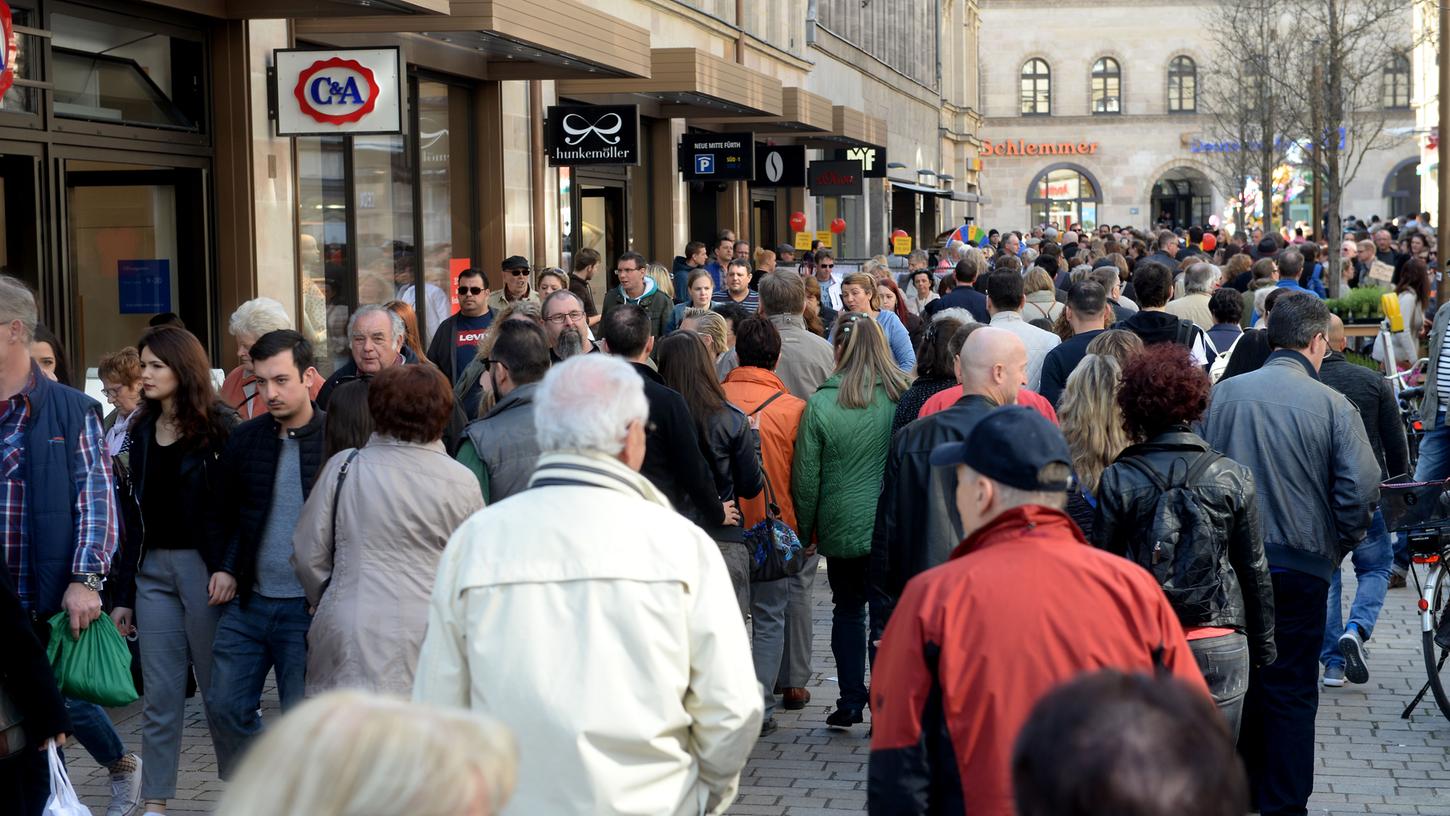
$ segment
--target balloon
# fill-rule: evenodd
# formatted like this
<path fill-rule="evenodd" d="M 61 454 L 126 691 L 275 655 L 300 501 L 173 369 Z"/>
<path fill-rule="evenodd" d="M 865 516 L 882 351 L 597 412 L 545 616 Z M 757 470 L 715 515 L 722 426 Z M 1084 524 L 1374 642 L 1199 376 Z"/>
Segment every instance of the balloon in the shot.
<path fill-rule="evenodd" d="M 1220 216 L 1216 214 L 1212 214 L 1209 218 L 1209 225 L 1216 228 L 1220 226 L 1221 222 Z"/>
<path fill-rule="evenodd" d="M 891 237 L 894 238 L 905 238 L 909 237 L 909 233 L 908 233 L 903 229 L 897 229 L 892 232 Z"/>
<path fill-rule="evenodd" d="M 1215 235 L 1206 232 L 1203 237 L 1201 243 L 1203 250 L 1210 252 L 1214 251 L 1216 249 L 1217 241 Z"/>
<path fill-rule="evenodd" d="M 796 232 L 800 232 L 805 230 L 807 225 L 807 219 L 805 213 L 800 211 L 796 211 L 789 217 L 789 224 L 792 230 Z"/>
<path fill-rule="evenodd" d="M 835 234 L 840 234 L 844 232 L 846 228 L 846 223 L 843 218 L 837 217 L 830 223 L 830 231 Z"/>

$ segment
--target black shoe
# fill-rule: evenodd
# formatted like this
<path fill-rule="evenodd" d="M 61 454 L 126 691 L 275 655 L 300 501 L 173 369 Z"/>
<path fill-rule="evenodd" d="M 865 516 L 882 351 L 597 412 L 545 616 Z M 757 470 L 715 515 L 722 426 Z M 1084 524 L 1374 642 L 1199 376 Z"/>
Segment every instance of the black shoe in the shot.
<path fill-rule="evenodd" d="M 774 733 L 778 730 L 778 721 L 773 717 L 772 717 L 762 722 L 760 733 L 761 738 Z"/>
<path fill-rule="evenodd" d="M 843 707 L 839 707 L 826 717 L 826 723 L 829 727 L 842 729 L 846 729 L 855 724 L 863 723 L 863 712 L 858 709 L 854 710 Z"/>
<path fill-rule="evenodd" d="M 1441 609 L 1441 619 L 1437 627 L 1434 637 L 1434 641 L 1437 646 L 1443 650 L 1450 650 L 1450 614 L 1447 614 L 1450 610 Z"/>

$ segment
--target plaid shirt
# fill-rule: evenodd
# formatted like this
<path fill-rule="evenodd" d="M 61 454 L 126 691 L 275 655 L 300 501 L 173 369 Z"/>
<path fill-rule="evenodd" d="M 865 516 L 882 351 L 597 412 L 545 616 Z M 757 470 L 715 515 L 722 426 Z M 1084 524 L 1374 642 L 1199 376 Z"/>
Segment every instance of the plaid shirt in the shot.
<path fill-rule="evenodd" d="M 86 412 L 72 469 L 77 495 L 76 547 L 72 563 L 73 573 L 108 573 L 113 555 L 117 547 L 119 526 L 114 497 L 110 458 L 106 455 L 101 422 L 94 412 Z M 26 436 L 31 415 L 30 395 L 36 385 L 33 375 L 19 394 L 0 402 L 0 547 L 23 604 L 28 607 L 30 600 L 30 541 L 25 468 Z"/>

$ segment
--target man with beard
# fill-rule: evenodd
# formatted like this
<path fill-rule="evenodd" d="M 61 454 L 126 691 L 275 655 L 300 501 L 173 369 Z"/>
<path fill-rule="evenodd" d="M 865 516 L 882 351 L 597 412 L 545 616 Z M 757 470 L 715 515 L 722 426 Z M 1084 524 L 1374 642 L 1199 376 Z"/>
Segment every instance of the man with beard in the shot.
<path fill-rule="evenodd" d="M 593 353 L 599 351 L 598 345 L 587 336 L 587 318 L 584 311 L 584 305 L 578 296 L 567 290 L 561 290 L 551 294 L 544 302 L 542 311 L 548 343 L 551 361 L 556 363 L 581 353 Z"/>
<path fill-rule="evenodd" d="M 528 320 L 507 320 L 500 326 L 490 354 L 492 361 L 486 373 L 497 401 L 484 417 L 470 423 L 465 429 L 465 437 L 456 458 L 476 475 L 486 501 L 492 504 L 525 489 L 538 459 L 539 451 L 534 422 L 534 392 L 550 367 L 550 352 L 545 331 Z M 568 294 L 566 289 L 556 294 Z"/>

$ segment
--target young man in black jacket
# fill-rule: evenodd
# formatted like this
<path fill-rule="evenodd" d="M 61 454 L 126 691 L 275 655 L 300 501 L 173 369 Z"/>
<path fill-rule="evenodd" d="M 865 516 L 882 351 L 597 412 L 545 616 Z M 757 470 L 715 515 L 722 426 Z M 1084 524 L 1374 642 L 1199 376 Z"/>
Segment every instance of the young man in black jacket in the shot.
<path fill-rule="evenodd" d="M 249 740 L 262 729 L 258 709 L 267 672 L 274 670 L 283 710 L 303 700 L 307 632 L 311 621 L 304 593 L 291 565 L 292 537 L 303 505 L 325 460 L 324 412 L 309 400 L 310 388 L 317 377 L 311 344 L 296 331 L 282 330 L 265 333 L 252 348 L 253 368 L 268 412 L 235 428 L 219 461 L 221 478 L 217 493 L 222 509 L 218 524 L 224 547 L 223 568 L 237 579 L 237 596 L 224 608 L 215 634 L 212 681 L 204 696 L 218 755 L 219 777 L 228 779 Z"/>

